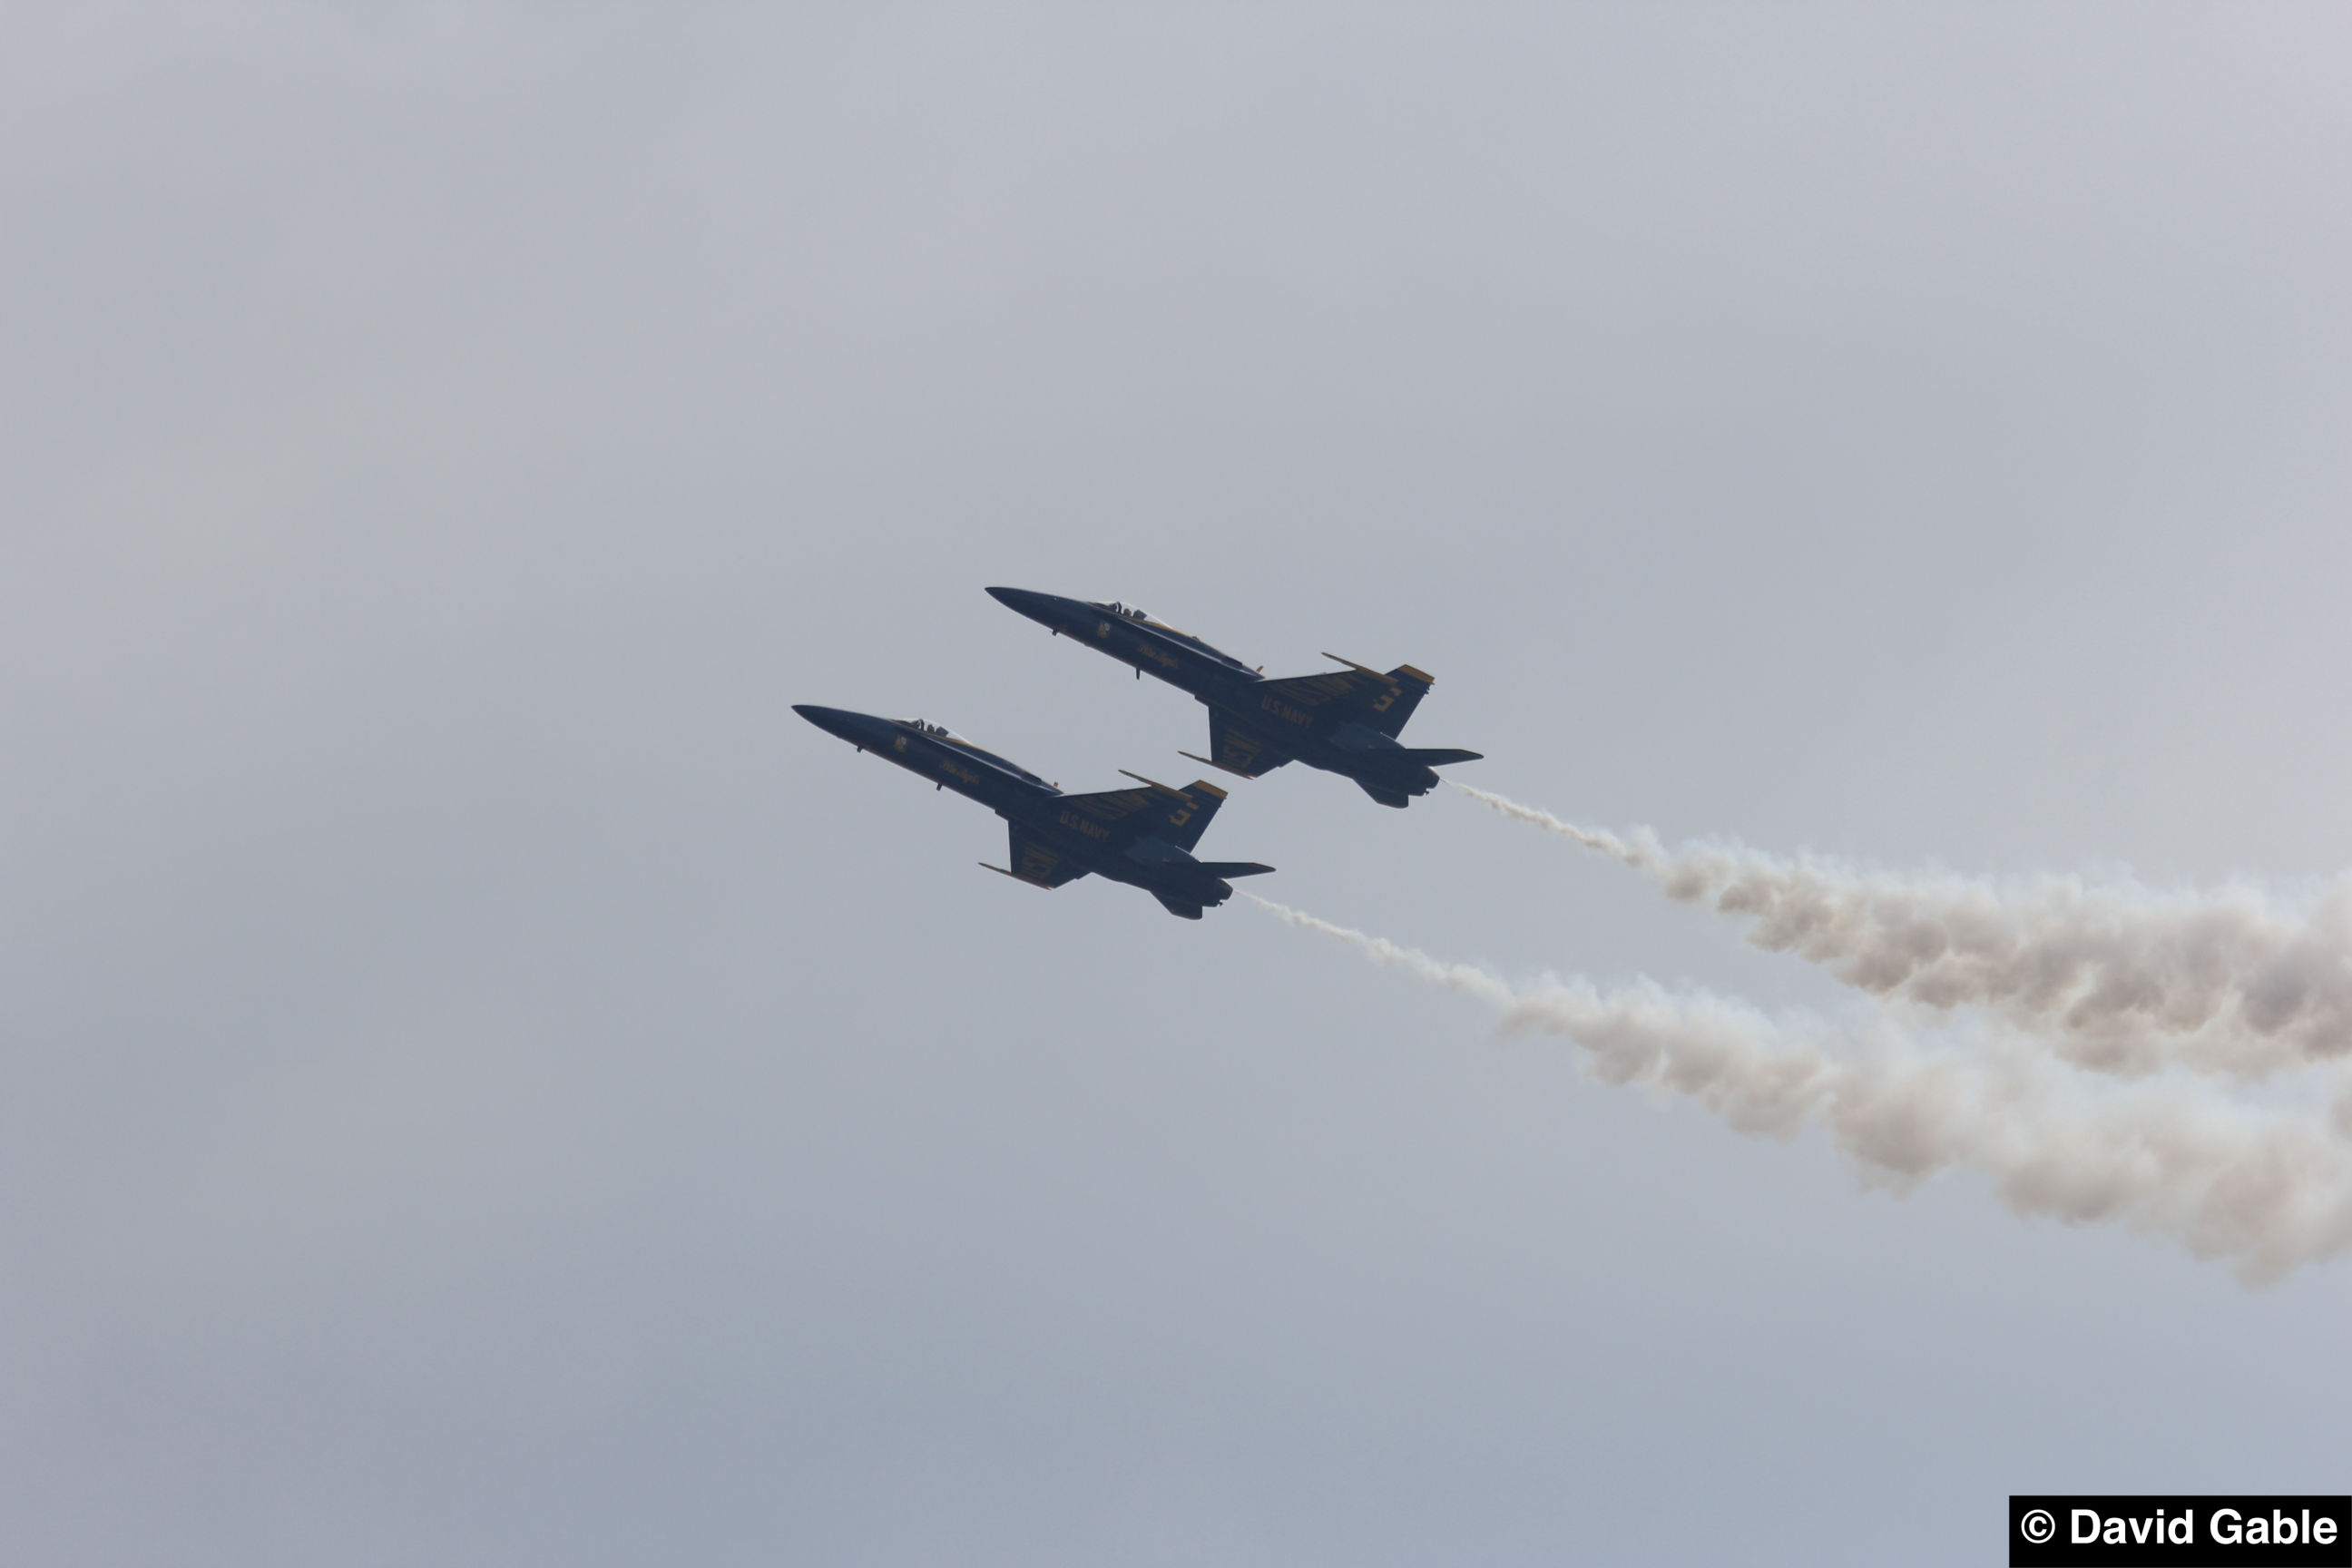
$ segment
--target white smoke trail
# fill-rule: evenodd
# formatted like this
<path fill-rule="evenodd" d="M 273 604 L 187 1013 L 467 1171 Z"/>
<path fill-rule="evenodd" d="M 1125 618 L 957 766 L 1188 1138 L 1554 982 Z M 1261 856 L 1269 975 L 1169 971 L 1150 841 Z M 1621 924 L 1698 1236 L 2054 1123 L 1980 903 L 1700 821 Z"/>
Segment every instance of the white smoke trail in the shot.
<path fill-rule="evenodd" d="M 2172 1239 L 2200 1258 L 2227 1259 L 2249 1283 L 2265 1282 L 2352 1247 L 2352 1149 L 2313 1118 L 2218 1105 L 2175 1092 L 2109 1089 L 2098 1104 L 2078 1104 L 2048 1062 L 1990 1050 L 1931 1058 L 1892 1034 L 1841 1045 L 1829 1030 L 1777 1020 L 1738 1002 L 1645 984 L 1607 992 L 1578 978 L 1520 988 L 1479 967 L 1453 963 L 1244 893 L 1241 896 L 1293 925 L 1340 940 L 1379 963 L 1494 1006 L 1508 1027 L 1565 1036 L 1584 1049 L 1595 1076 L 1611 1084 L 1648 1083 L 1694 1100 L 1737 1129 L 1788 1140 L 1809 1122 L 1820 1125 L 1874 1182 L 1903 1189 L 1951 1165 L 1982 1170 L 2013 1211 L 2074 1223 L 2114 1222 Z"/>
<path fill-rule="evenodd" d="M 2176 1061 L 2195 1070 L 2250 1077 L 2352 1055 L 2352 884 L 2340 880 L 2299 909 L 2242 885 L 2204 894 L 2162 892 L 2126 882 L 2099 887 L 2059 876 L 2018 882 L 1864 872 L 1824 858 L 1789 858 L 1736 846 L 1691 845 L 1669 851 L 1646 829 L 1626 836 L 1578 826 L 1488 792 L 1455 786 L 1503 816 L 1551 831 L 1655 878 L 1669 896 L 1748 920 L 1750 942 L 1822 963 L 1839 980 L 1876 995 L 1946 1011 L 1973 1004 L 2019 1028 L 2048 1037 L 2075 1065 L 2131 1077 Z"/>

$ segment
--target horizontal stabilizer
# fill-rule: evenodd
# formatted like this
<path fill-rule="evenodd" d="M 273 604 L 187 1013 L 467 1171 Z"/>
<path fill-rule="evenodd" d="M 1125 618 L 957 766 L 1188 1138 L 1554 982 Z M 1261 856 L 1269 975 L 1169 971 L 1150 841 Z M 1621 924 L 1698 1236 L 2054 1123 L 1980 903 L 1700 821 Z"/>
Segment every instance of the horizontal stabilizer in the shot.
<path fill-rule="evenodd" d="M 1203 910 L 1200 903 L 1188 900 L 1171 893 L 1160 892 L 1154 894 L 1170 912 L 1182 918 L 1192 920 L 1202 919 Z"/>
<path fill-rule="evenodd" d="M 1382 759 L 1392 758 L 1406 760 L 1426 766 L 1433 767 L 1483 759 L 1483 753 L 1466 750 L 1441 748 L 1399 748 L 1393 751 L 1383 751 L 1378 753 Z"/>
<path fill-rule="evenodd" d="M 1249 862 L 1200 862 L 1192 868 L 1215 878 L 1229 879 L 1235 878 L 1272 873 L 1276 868 L 1260 863 Z"/>

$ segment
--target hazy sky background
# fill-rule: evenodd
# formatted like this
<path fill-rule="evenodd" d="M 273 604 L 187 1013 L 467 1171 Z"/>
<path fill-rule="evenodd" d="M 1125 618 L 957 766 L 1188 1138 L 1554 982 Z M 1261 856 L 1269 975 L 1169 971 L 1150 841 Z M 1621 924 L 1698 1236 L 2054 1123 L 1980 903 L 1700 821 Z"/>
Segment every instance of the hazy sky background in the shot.
<path fill-rule="evenodd" d="M 1565 1042 L 1496 1039 L 1490 1017 L 1234 903 L 1194 926 L 1097 879 L 1045 895 L 989 875 L 1003 826 L 801 723 L 792 701 L 924 715 L 1078 790 L 1198 775 L 1202 710 L 1001 609 L 986 584 L 1139 603 L 1278 675 L 1320 668 L 1319 650 L 1436 673 L 1406 741 L 1486 752 L 1457 776 L 1588 820 L 1992 873 L 2128 868 L 2158 884 L 2330 876 L 2351 864 L 2352 15 L 2336 6 L 939 7 L 268 6 L 15 5 L 0 27 L 0 1560 L 55 1564 L 1846 1563 L 1993 1561 L 2011 1490 L 2344 1490 L 2347 1261 L 2255 1291 L 2158 1240 L 2016 1220 L 1965 1173 L 1889 1198 L 1816 1136 L 1783 1147 L 1583 1076 Z M 1775 1006 L 1838 1005 L 1829 982 L 1648 885 L 1441 793 L 1398 813 L 1297 767 L 1234 790 L 1202 853 L 1272 862 L 1267 896 L 1502 973 L 1689 981 Z"/>

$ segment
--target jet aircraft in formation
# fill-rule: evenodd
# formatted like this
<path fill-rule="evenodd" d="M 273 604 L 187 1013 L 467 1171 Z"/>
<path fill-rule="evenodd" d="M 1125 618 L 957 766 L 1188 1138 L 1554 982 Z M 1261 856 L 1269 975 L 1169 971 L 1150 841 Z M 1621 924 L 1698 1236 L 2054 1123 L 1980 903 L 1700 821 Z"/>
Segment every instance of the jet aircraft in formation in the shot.
<path fill-rule="evenodd" d="M 1401 809 L 1441 782 L 1434 767 L 1480 759 L 1481 753 L 1454 748 L 1405 748 L 1396 738 L 1433 679 L 1408 664 L 1384 673 L 1326 653 L 1346 670 L 1272 679 L 1203 641 L 1122 604 L 1085 602 L 1020 589 L 991 586 L 990 595 L 1038 623 L 1191 693 L 1210 710 L 1210 757 L 1185 756 L 1251 779 L 1295 760 L 1351 779 L 1378 803 Z"/>
<path fill-rule="evenodd" d="M 793 710 L 828 732 L 991 807 L 1009 823 L 1011 868 L 985 868 L 1049 889 L 1093 873 L 1149 890 L 1173 914 L 1195 920 L 1231 896 L 1229 879 L 1267 873 L 1275 868 L 1256 862 L 1203 862 L 1191 853 L 1227 795 L 1202 781 L 1183 791 L 1131 774 L 1141 787 L 1095 794 L 1068 795 L 1036 775 L 938 725 L 918 719 L 894 720 L 803 703 Z"/>
<path fill-rule="evenodd" d="M 1206 643 L 1122 604 L 1078 601 L 1020 589 L 992 587 L 987 592 L 1023 615 L 1191 693 L 1210 710 L 1210 757 L 1181 755 L 1251 779 L 1295 760 L 1351 779 L 1378 803 L 1400 808 L 1440 782 L 1434 767 L 1478 759 L 1481 753 L 1456 749 L 1404 747 L 1396 737 L 1433 679 L 1408 665 L 1385 673 L 1331 656 L 1345 670 L 1274 680 Z M 1200 861 L 1192 853 L 1226 795 L 1202 780 L 1181 790 L 1129 773 L 1141 788 L 1068 795 L 1038 776 L 934 724 L 803 704 L 793 710 L 835 736 L 991 807 L 1009 823 L 1011 868 L 986 868 L 1048 889 L 1093 873 L 1149 890 L 1173 914 L 1194 920 L 1232 895 L 1231 879 L 1270 872 L 1259 862 Z"/>

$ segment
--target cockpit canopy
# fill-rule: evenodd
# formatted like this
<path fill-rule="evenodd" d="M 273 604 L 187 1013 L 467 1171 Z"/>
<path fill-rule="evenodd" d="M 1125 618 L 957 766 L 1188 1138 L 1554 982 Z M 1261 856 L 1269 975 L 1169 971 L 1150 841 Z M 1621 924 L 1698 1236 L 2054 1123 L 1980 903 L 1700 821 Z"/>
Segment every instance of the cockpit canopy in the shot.
<path fill-rule="evenodd" d="M 1045 785 L 1045 780 L 1002 756 L 982 749 L 968 739 L 955 733 L 944 726 L 931 723 L 919 718 L 909 718 L 898 721 L 921 733 L 949 742 L 966 756 L 983 759 L 1034 784 Z"/>
<path fill-rule="evenodd" d="M 1193 636 L 1150 616 L 1146 611 L 1114 601 L 1108 604 L 1096 604 L 1094 607 L 1125 618 L 1148 624 L 1160 632 L 1172 637 L 1234 670 L 1248 672 L 1249 667 Z"/>

